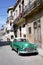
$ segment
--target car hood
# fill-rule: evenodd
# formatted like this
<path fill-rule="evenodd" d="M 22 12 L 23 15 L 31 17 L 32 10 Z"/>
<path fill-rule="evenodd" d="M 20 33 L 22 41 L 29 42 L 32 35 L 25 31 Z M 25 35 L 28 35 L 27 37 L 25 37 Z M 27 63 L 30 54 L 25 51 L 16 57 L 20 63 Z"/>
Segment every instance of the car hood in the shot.
<path fill-rule="evenodd" d="M 32 44 L 28 42 L 18 42 L 17 45 L 18 45 L 22 48 L 24 49 L 25 48 L 34 48 L 35 46 L 35 44 Z"/>

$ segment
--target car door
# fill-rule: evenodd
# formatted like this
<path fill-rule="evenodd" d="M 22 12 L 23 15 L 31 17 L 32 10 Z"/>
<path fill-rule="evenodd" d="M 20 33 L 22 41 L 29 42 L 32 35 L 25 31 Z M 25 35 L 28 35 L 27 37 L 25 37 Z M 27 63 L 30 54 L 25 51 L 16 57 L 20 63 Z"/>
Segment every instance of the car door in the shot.
<path fill-rule="evenodd" d="M 18 43 L 16 39 L 14 39 L 13 44 L 14 51 L 15 49 L 17 52 L 17 43 Z"/>

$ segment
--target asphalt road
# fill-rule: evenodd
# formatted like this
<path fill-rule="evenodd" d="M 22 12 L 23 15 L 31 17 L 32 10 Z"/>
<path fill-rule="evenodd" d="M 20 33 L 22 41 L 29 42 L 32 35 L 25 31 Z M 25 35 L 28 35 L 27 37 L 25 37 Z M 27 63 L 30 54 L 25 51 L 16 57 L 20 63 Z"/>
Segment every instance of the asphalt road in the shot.
<path fill-rule="evenodd" d="M 6 45 L 8 46 L 4 46 L 0 47 L 0 65 L 43 65 L 43 58 L 41 56 L 32 54 L 33 55 L 23 56 L 18 56 L 18 54 L 14 51 L 12 51 L 10 46 Z"/>

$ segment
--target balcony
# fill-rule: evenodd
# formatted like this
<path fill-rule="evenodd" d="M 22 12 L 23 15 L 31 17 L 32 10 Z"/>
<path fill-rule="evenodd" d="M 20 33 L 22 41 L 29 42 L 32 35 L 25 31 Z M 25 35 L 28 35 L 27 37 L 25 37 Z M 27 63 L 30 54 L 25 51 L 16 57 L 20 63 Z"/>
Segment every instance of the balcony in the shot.
<path fill-rule="evenodd" d="M 15 24 L 19 21 L 19 17 L 18 17 L 14 20 L 14 24 Z"/>
<path fill-rule="evenodd" d="M 22 17 L 27 17 L 27 15 L 30 16 L 39 9 L 42 8 L 43 10 L 43 0 L 37 0 L 35 1 L 33 2 L 35 3 L 29 4 L 27 5 L 24 10 L 24 16 Z"/>
<path fill-rule="evenodd" d="M 9 20 L 13 20 L 13 16 L 10 16 L 6 19 Z"/>
<path fill-rule="evenodd" d="M 23 23 L 24 20 L 25 22 L 25 19 L 21 17 L 24 16 L 20 14 L 20 16 L 19 16 L 14 20 L 14 24 L 21 25 L 19 24 Z"/>
<path fill-rule="evenodd" d="M 15 19 L 14 23 L 18 25 L 23 24 L 21 23 L 25 22 L 25 18 L 30 17 L 32 15 L 41 8 L 43 9 L 43 0 L 37 0 L 35 1 L 31 4 L 29 4 L 25 7 L 23 12 L 21 13 L 19 17 Z"/>

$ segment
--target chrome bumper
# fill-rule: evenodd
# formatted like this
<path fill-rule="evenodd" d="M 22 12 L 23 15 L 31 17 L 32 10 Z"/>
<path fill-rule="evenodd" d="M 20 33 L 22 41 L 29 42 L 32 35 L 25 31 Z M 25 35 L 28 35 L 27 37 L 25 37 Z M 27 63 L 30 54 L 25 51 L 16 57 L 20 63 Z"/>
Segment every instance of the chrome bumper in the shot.
<path fill-rule="evenodd" d="M 28 51 L 30 52 L 26 51 L 20 51 L 18 52 L 22 54 L 31 53 L 38 53 L 38 51 L 36 50 L 32 51 Z"/>

